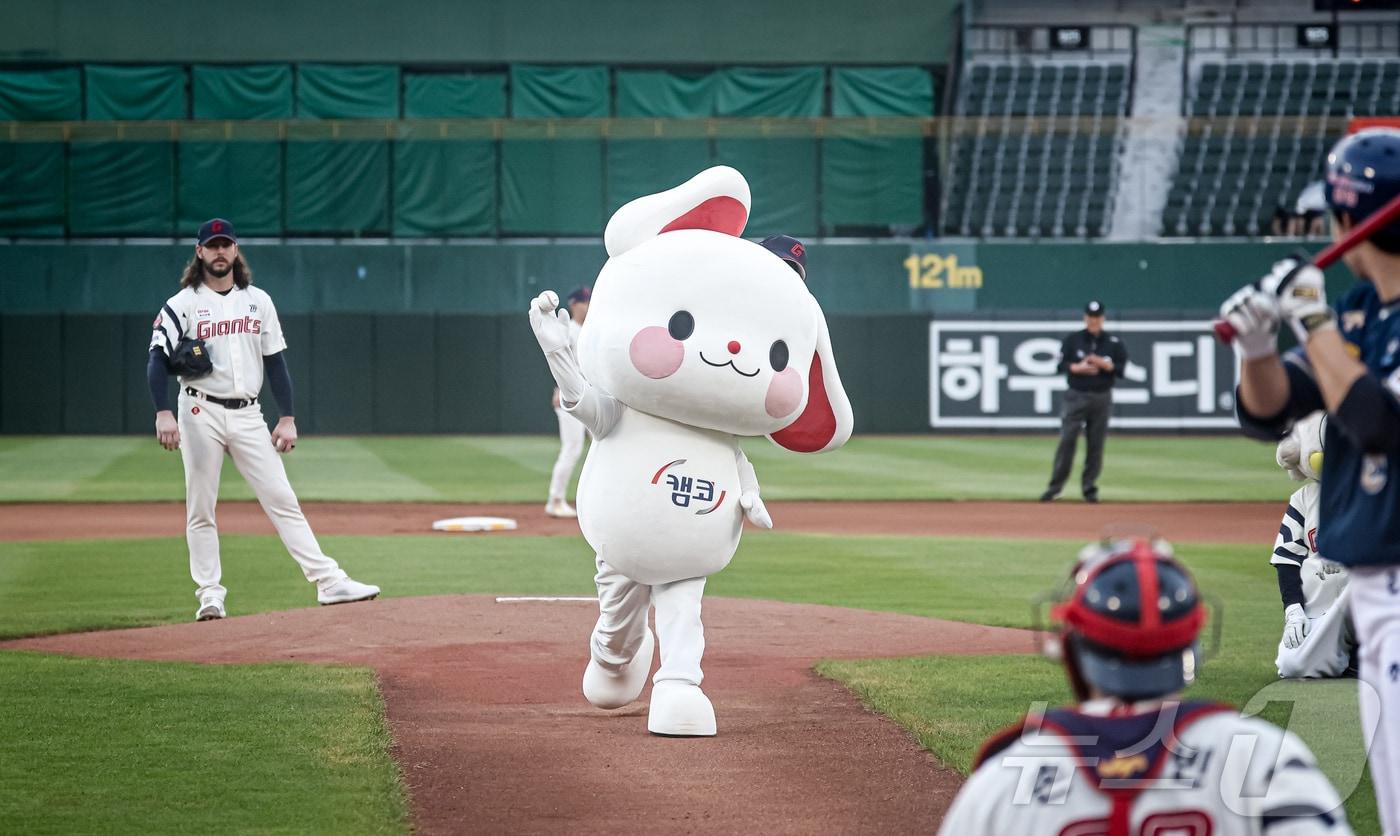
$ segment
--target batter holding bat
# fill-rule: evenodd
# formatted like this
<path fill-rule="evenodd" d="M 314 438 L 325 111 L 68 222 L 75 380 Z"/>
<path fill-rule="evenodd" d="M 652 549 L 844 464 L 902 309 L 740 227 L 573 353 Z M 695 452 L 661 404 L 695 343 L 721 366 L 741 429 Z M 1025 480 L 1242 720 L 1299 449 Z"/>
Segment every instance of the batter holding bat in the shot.
<path fill-rule="evenodd" d="M 147 368 L 151 395 L 155 407 L 157 439 L 166 450 L 180 450 L 185 470 L 188 544 L 198 606 L 196 621 L 223 619 L 226 614 L 215 509 L 222 465 L 226 452 L 248 482 L 285 545 L 309 581 L 317 584 L 319 604 L 336 604 L 372 599 L 380 593 L 379 587 L 355 582 L 321 549 L 304 516 L 277 454 L 293 451 L 298 438 L 292 411 L 292 385 L 283 353 L 287 345 L 270 295 L 251 285 L 251 272 L 239 250 L 233 226 L 224 219 L 213 219 L 200 226 L 194 255 L 181 278 L 181 291 L 167 301 L 155 318 Z M 282 416 L 271 434 L 257 405 L 265 374 Z M 180 392 L 175 410 L 169 402 L 168 382 L 171 372 L 178 376 Z"/>
<path fill-rule="evenodd" d="M 1353 621 L 1359 646 L 1360 707 L 1364 728 L 1376 725 L 1375 739 L 1368 754 L 1384 833 L 1400 835 L 1400 220 L 1400 130 L 1375 127 L 1344 138 L 1328 155 L 1325 191 L 1336 243 L 1310 263 L 1288 258 L 1276 264 L 1270 274 L 1236 292 L 1221 307 L 1223 336 L 1232 336 L 1242 361 L 1237 405 L 1240 423 L 1247 435 L 1272 441 L 1282 438 L 1296 421 L 1318 409 L 1326 410 L 1325 455 L 1322 463 L 1317 551 L 1347 568 Z M 1339 256 L 1362 281 L 1343 296 L 1334 309 L 1327 304 L 1322 268 Z M 1300 347 L 1279 358 L 1276 331 L 1286 321 L 1296 334 Z"/>

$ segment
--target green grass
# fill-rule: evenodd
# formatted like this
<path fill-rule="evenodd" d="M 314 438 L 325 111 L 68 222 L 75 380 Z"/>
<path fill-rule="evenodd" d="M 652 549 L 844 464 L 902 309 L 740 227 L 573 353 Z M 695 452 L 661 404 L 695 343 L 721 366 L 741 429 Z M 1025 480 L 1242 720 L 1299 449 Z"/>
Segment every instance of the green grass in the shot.
<path fill-rule="evenodd" d="M 68 658 L 34 653 L 0 652 L 0 754 L 0 832 L 29 834 L 142 833 L 390 834 L 407 832 L 406 800 L 399 774 L 388 754 L 390 739 L 373 673 L 355 668 L 301 665 L 226 666 Z"/>
<path fill-rule="evenodd" d="M 864 436 L 833 453 L 810 457 L 784 451 L 762 439 L 748 439 L 743 444 L 758 471 L 766 499 L 1032 499 L 1044 489 L 1055 445 L 1053 436 Z M 308 437 L 285 461 L 293 484 L 302 500 L 501 502 L 543 500 L 558 443 L 550 436 Z M 183 500 L 183 478 L 179 455 L 161 450 L 153 439 L 142 437 L 0 437 L 0 502 Z M 1101 486 L 1105 501 L 1285 500 L 1291 487 L 1273 462 L 1273 448 L 1237 436 L 1159 437 L 1114 435 L 1109 440 Z M 253 496 L 230 462 L 225 464 L 222 499 L 248 499 Z M 1068 495 L 1076 494 L 1075 474 Z"/>

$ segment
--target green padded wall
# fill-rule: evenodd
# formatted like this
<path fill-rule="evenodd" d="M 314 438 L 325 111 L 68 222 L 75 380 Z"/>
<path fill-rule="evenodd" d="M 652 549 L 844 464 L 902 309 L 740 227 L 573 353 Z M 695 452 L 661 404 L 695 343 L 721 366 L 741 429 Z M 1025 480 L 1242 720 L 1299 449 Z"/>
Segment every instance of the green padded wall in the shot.
<path fill-rule="evenodd" d="M 114 412 L 119 416 L 124 394 L 124 366 L 133 361 L 132 352 L 125 351 L 123 322 L 120 317 L 95 314 L 68 314 L 63 317 L 64 347 L 61 353 L 62 409 L 62 431 L 66 433 L 99 433 L 112 431 Z"/>
<path fill-rule="evenodd" d="M 924 215 L 923 168 L 923 139 L 912 136 L 852 136 L 845 138 L 830 138 L 822 141 L 821 193 L 822 197 L 821 221 L 826 227 L 903 225 L 914 226 L 922 223 Z"/>
<path fill-rule="evenodd" d="M 200 224 L 212 217 L 236 218 L 235 225 L 241 235 L 276 236 L 282 233 L 283 150 L 281 143 L 273 141 L 217 141 L 217 127 L 193 127 L 182 134 L 186 138 L 178 144 L 178 184 L 177 227 L 179 232 L 193 234 Z"/>
<path fill-rule="evenodd" d="M 0 430 L 6 433 L 52 433 L 62 431 L 62 358 L 65 350 L 61 316 L 55 315 L 0 315 Z"/>
<path fill-rule="evenodd" d="M 588 136 L 546 136 L 547 128 L 523 129 L 515 131 L 517 137 L 502 140 L 501 232 L 505 234 L 542 235 L 581 235 L 600 236 L 605 222 L 603 211 L 604 158 L 602 141 Z"/>
<path fill-rule="evenodd" d="M 719 70 L 715 97 L 716 115 L 730 117 L 816 117 L 823 115 L 823 99 L 825 72 L 824 67 L 734 67 Z"/>
<path fill-rule="evenodd" d="M 505 73 L 408 73 L 404 74 L 404 117 L 408 119 L 449 118 L 501 118 L 506 116 Z"/>
<path fill-rule="evenodd" d="M 0 144 L 0 194 L 5 197 L 0 203 L 0 235 L 29 236 L 60 236 L 64 235 L 66 182 L 65 149 L 61 143 L 18 142 Z"/>
<path fill-rule="evenodd" d="M 671 188 L 682 183 L 713 164 L 709 139 L 609 139 L 606 149 L 607 193 L 607 212 L 609 216 L 625 203 L 638 197 Z"/>
<path fill-rule="evenodd" d="M 432 357 L 438 358 L 432 380 L 434 392 L 434 429 L 438 432 L 467 433 L 490 432 L 500 425 L 496 406 L 500 399 L 501 383 L 496 368 L 499 316 L 444 314 L 437 317 Z"/>
<path fill-rule="evenodd" d="M 836 117 L 928 116 L 934 115 L 934 94 L 932 77 L 927 69 L 916 67 L 870 67 L 866 68 L 834 67 L 831 72 L 832 115 Z"/>
<path fill-rule="evenodd" d="M 374 337 L 370 371 L 374 396 L 371 415 L 375 432 L 423 433 L 435 431 L 437 387 L 433 386 L 431 367 L 441 362 L 451 363 L 451 358 L 436 359 L 436 321 L 434 317 L 410 314 L 386 314 L 374 318 Z"/>
<path fill-rule="evenodd" d="M 374 369 L 374 317 L 366 314 L 319 314 L 312 317 L 310 355 L 315 372 L 311 384 L 311 398 L 316 411 L 318 432 L 326 433 L 360 433 L 373 431 L 374 403 L 376 398 Z"/>
<path fill-rule="evenodd" d="M 510 67 L 511 101 L 511 115 L 516 118 L 600 118 L 610 116 L 608 68 L 603 66 L 540 66 L 516 63 Z"/>
<path fill-rule="evenodd" d="M 301 118 L 340 119 L 392 119 L 400 116 L 400 67 L 393 65 L 337 65 L 306 63 L 297 65 L 296 100 L 296 115 Z"/>
<path fill-rule="evenodd" d="M 716 111 L 717 76 L 714 72 L 686 73 L 658 70 L 638 70 L 620 69 L 615 72 L 616 94 L 616 116 L 623 118 L 703 118 L 713 116 Z"/>
<path fill-rule="evenodd" d="M 82 118 L 82 84 L 81 69 L 74 67 L 47 70 L 30 70 L 0 71 L 0 120 L 35 121 L 74 121 Z"/>
<path fill-rule="evenodd" d="M 393 234 L 406 237 L 437 236 L 493 236 L 496 232 L 497 198 L 497 154 L 495 142 L 479 139 L 436 139 L 436 132 L 403 125 L 394 146 L 394 193 Z"/>
<path fill-rule="evenodd" d="M 69 232 L 75 236 L 138 235 L 168 236 L 172 234 L 174 217 L 174 147 L 170 142 L 75 142 L 69 147 Z"/>
<path fill-rule="evenodd" d="M 779 232 L 799 237 L 815 235 L 817 231 L 817 141 L 810 138 L 786 138 L 764 139 L 723 138 L 716 140 L 716 162 L 733 166 L 743 172 L 750 185 L 752 196 L 751 214 L 746 229 L 748 235 L 763 237 Z"/>
<path fill-rule="evenodd" d="M 389 229 L 389 142 L 381 140 L 328 141 L 300 140 L 286 143 L 286 229 L 290 233 L 386 234 Z"/>
<path fill-rule="evenodd" d="M 241 66 L 197 65 L 192 68 L 192 110 L 194 120 L 267 120 L 292 118 L 294 111 L 292 69 L 287 63 Z"/>
<path fill-rule="evenodd" d="M 186 71 L 182 66 L 116 66 L 88 65 L 84 68 L 86 120 L 180 120 L 189 118 Z"/>

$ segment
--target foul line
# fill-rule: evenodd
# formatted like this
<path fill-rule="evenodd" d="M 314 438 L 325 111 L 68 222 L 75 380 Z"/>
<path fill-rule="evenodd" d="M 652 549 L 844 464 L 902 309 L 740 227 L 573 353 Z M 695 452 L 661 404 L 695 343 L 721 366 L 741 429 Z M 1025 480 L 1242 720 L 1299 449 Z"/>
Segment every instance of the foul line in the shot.
<path fill-rule="evenodd" d="M 576 597 L 560 596 L 556 597 L 540 596 L 528 596 L 506 597 L 495 597 L 496 603 L 542 602 L 583 602 L 596 603 L 597 597 Z"/>

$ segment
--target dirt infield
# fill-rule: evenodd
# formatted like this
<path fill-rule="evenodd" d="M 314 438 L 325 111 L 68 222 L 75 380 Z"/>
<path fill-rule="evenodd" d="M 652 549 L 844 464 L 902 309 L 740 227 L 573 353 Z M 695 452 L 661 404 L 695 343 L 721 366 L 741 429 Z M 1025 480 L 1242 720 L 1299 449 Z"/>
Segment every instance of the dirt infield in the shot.
<path fill-rule="evenodd" d="M 897 536 L 954 536 L 1094 539 L 1108 526 L 1124 525 L 1150 528 L 1172 540 L 1229 543 L 1271 543 L 1278 529 L 1281 503 L 1115 503 L 911 502 L 769 502 L 776 530 Z M 184 507 L 182 503 L 101 503 L 95 504 L 27 503 L 0 505 L 0 540 L 184 536 Z M 550 535 L 578 534 L 576 521 L 547 518 L 539 504 L 435 504 L 307 502 L 302 505 L 314 529 L 321 534 L 370 535 L 430 533 L 433 520 L 471 515 L 511 517 L 519 522 L 517 534 Z M 221 533 L 273 534 L 273 528 L 255 502 L 221 502 L 217 519 Z"/>
<path fill-rule="evenodd" d="M 0 647 L 83 655 L 225 663 L 291 660 L 371 666 L 380 676 L 399 763 L 410 788 L 415 833 L 488 832 L 606 834 L 641 832 L 710 833 L 931 833 L 961 782 L 957 774 L 940 765 L 895 724 L 863 709 L 847 690 L 810 672 L 817 659 L 1030 651 L 1030 634 L 1020 631 L 841 608 L 718 598 L 705 600 L 708 645 L 705 686 L 716 706 L 720 735 L 711 739 L 662 739 L 647 735 L 644 703 L 607 713 L 589 707 L 578 691 L 596 604 L 570 601 L 501 603 L 481 595 L 403 599 L 230 618 L 224 621 L 54 636 L 0 643 Z"/>

